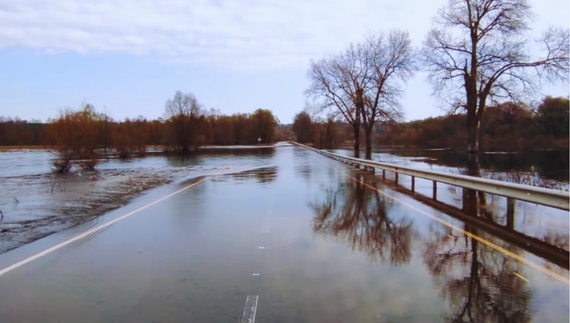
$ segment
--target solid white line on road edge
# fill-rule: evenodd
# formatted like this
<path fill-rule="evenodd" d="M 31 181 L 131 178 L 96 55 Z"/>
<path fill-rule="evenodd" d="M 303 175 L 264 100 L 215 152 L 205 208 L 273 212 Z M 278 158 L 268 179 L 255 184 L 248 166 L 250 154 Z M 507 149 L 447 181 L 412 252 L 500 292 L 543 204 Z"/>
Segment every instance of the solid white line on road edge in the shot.
<path fill-rule="evenodd" d="M 258 295 L 253 296 L 249 295 L 248 295 L 246 299 L 246 303 L 244 309 L 244 310 L 239 322 L 242 323 L 254 323 L 257 309 L 258 299 Z"/>
<path fill-rule="evenodd" d="M 512 273 L 519 278 L 528 282 L 529 282 L 529 280 L 521 275 L 515 272 Z"/>
<path fill-rule="evenodd" d="M 139 212 L 157 204 L 167 199 L 202 183 L 210 177 L 205 177 L 204 179 L 189 185 L 181 189 L 130 212 L 111 221 L 91 229 L 68 240 L 25 259 L 12 265 L 0 270 L 0 277 L 18 268 L 35 260 L 61 248 L 86 237 L 100 230 L 105 229 L 116 223 L 125 219 Z"/>

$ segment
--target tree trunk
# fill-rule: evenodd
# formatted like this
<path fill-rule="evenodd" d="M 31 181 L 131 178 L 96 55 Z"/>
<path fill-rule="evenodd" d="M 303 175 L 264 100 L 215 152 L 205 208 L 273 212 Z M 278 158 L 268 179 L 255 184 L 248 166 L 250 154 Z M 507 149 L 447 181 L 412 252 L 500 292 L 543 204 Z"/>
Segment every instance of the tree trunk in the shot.
<path fill-rule="evenodd" d="M 480 123 L 475 113 L 470 113 L 468 110 L 466 123 L 467 131 L 467 137 L 468 145 L 467 149 L 468 153 L 479 153 L 479 127 Z"/>
<path fill-rule="evenodd" d="M 365 155 L 365 159 L 371 160 L 372 146 L 372 133 L 373 127 L 366 127 L 365 130 L 365 142 L 366 146 Z"/>
<path fill-rule="evenodd" d="M 359 158 L 360 156 L 359 143 L 360 145 L 360 128 L 359 124 L 353 124 L 354 140 L 354 156 L 355 158 Z"/>

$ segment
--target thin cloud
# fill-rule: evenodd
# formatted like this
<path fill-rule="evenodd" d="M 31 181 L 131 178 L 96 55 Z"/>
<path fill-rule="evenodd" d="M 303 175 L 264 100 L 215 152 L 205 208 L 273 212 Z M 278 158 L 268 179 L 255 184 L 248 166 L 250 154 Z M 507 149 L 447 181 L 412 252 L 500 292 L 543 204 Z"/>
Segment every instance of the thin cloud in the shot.
<path fill-rule="evenodd" d="M 58 53 L 65 52 L 80 53 L 121 52 L 138 55 L 155 54 L 163 56 L 170 62 L 204 63 L 216 66 L 232 67 L 261 65 L 265 68 L 286 68 L 307 63 L 311 57 L 337 51 L 349 42 L 359 40 L 364 31 L 395 23 L 400 2 L 358 1 L 302 1 L 295 3 L 288 1 L 191 1 L 137 1 L 133 0 L 88 2 L 82 1 L 49 1 L 25 0 L 0 5 L 0 48 L 20 47 L 38 50 L 45 53 Z"/>
<path fill-rule="evenodd" d="M 445 4 L 446 0 L 427 1 L 369 0 L 323 0 L 303 1 L 275 0 L 271 1 L 259 0 L 232 1 L 228 0 L 168 0 L 162 1 L 126 0 L 76 1 L 67 0 L 51 1 L 34 0 L 0 1 L 0 48 L 27 48 L 47 54 L 68 53 L 78 53 L 82 54 L 116 52 L 138 55 L 156 55 L 168 63 L 203 64 L 212 67 L 239 69 L 280 69 L 306 67 L 309 59 L 322 57 L 340 50 L 350 42 L 359 41 L 366 32 L 372 30 L 385 30 L 393 28 L 408 29 L 416 45 L 420 45 L 438 8 Z M 538 8 L 549 15 L 548 19 L 552 21 L 551 8 Z M 568 25 L 568 15 L 562 15 L 563 25 Z"/>

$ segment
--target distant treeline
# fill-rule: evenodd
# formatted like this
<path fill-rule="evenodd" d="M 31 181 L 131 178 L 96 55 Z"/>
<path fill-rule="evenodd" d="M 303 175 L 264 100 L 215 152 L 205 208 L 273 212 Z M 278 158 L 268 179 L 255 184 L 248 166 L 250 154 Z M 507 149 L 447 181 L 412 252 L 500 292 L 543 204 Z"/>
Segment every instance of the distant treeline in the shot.
<path fill-rule="evenodd" d="M 510 103 L 505 103 L 487 108 L 483 117 L 484 121 L 480 130 L 481 145 L 483 151 L 516 151 L 532 149 L 569 149 L 569 100 L 565 98 L 556 98 L 548 97 L 536 108 Z M 435 148 L 450 148 L 458 150 L 464 150 L 467 136 L 465 124 L 467 117 L 463 114 L 459 114 L 402 123 L 386 126 L 377 127 L 376 145 L 396 145 Z"/>
<path fill-rule="evenodd" d="M 148 120 L 141 116 L 136 118 L 117 121 L 102 113 L 97 112 L 93 106 L 85 104 L 80 110 L 62 110 L 59 116 L 45 123 L 0 117 L 0 146 L 70 146 L 79 151 L 81 145 L 91 150 L 98 149 L 115 151 L 124 157 L 134 153 L 144 154 L 148 145 L 161 145 L 166 150 L 191 150 L 202 145 L 248 145 L 262 143 L 269 143 L 293 138 L 304 143 L 310 143 L 319 148 L 329 149 L 349 146 L 353 138 L 349 124 L 330 118 L 325 120 L 312 118 L 305 111 L 296 115 L 292 126 L 280 125 L 270 110 L 259 109 L 250 114 L 245 113 L 226 115 L 214 110 L 206 111 L 198 109 L 193 114 L 175 110 L 165 119 Z M 536 108 L 512 103 L 505 103 L 488 108 L 485 112 L 481 136 L 485 151 L 515 151 L 529 149 L 569 149 L 569 99 L 546 97 Z M 465 115 L 457 114 L 389 125 L 377 124 L 376 128 L 375 146 L 396 145 L 463 150 L 466 138 Z"/>
<path fill-rule="evenodd" d="M 487 108 L 483 117 L 484 121 L 479 135 L 482 140 L 482 150 L 489 151 L 515 151 L 535 149 L 569 149 L 569 100 L 565 98 L 557 98 L 547 97 L 535 109 L 526 105 L 511 103 L 504 103 Z M 401 123 L 387 124 L 377 123 L 375 127 L 376 132 L 374 146 L 397 146 L 435 148 L 450 148 L 460 151 L 464 151 L 467 135 L 465 114 L 457 114 Z M 346 140 L 352 141 L 354 137 L 351 132 L 348 124 L 336 121 L 332 117 L 325 121 L 310 116 L 309 112 L 303 111 L 295 116 L 292 128 L 294 135 L 299 142 L 312 144 L 318 148 L 338 148 L 342 146 L 348 147 Z"/>
<path fill-rule="evenodd" d="M 178 91 L 173 98 L 167 101 L 165 107 L 165 119 L 148 120 L 141 116 L 133 119 L 127 118 L 121 121 L 115 121 L 107 115 L 99 112 L 91 104 L 85 104 L 77 110 L 69 109 L 62 110 L 56 118 L 51 119 L 45 124 L 16 119 L 12 119 L 0 117 L 0 146 L 31 146 L 35 145 L 50 146 L 55 153 L 51 163 L 57 172 L 68 172 L 74 162 L 89 171 L 95 168 L 102 154 L 114 154 L 124 158 L 134 154 L 145 155 L 148 145 L 160 145 L 163 151 L 172 151 L 187 153 L 204 145 L 243 145 L 266 144 L 281 140 L 288 140 L 291 134 L 286 127 L 279 127 L 278 121 L 270 110 L 259 109 L 250 114 L 244 113 L 225 116 L 216 110 L 205 111 L 192 94 Z"/>
<path fill-rule="evenodd" d="M 65 110 L 59 117 L 52 119 L 45 123 L 8 118 L 0 116 L 0 146 L 57 146 L 66 141 L 71 145 L 72 140 L 78 143 L 92 141 L 95 147 L 107 150 L 113 149 L 136 152 L 143 151 L 145 146 L 154 145 L 162 145 L 167 149 L 174 150 L 181 149 L 177 131 L 184 131 L 185 126 L 182 120 L 176 129 L 171 120 L 159 119 L 149 120 L 141 116 L 134 118 L 128 118 L 119 121 L 97 112 L 89 104 L 79 111 Z M 231 115 L 225 115 L 212 111 L 199 116 L 193 126 L 194 137 L 188 137 L 188 146 L 189 150 L 201 145 L 247 145 L 258 144 L 258 138 L 263 143 L 267 143 L 289 139 L 290 133 L 287 128 L 278 125 L 271 111 L 260 109 L 252 113 L 242 113 Z"/>

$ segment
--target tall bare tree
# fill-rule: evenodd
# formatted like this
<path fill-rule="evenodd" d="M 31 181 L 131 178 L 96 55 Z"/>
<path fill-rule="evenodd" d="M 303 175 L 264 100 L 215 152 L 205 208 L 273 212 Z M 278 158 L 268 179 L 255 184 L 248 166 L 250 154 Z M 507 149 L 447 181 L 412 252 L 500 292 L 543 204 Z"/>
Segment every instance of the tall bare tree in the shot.
<path fill-rule="evenodd" d="M 343 72 L 344 68 L 341 67 L 338 56 L 311 62 L 308 74 L 311 84 L 305 93 L 310 96 L 323 99 L 323 107 L 335 107 L 343 117 L 346 122 L 350 124 L 353 129 L 354 139 L 354 157 L 360 157 L 360 134 L 361 116 L 360 112 L 362 100 L 358 101 L 356 94 L 351 86 L 347 86 L 346 76 Z"/>
<path fill-rule="evenodd" d="M 363 61 L 368 64 L 367 69 L 371 69 L 370 78 L 364 85 L 364 108 L 361 112 L 366 143 L 366 158 L 371 159 L 373 131 L 376 122 L 394 122 L 402 119 L 403 113 L 398 100 L 402 92 L 402 83 L 414 74 L 415 60 L 408 32 L 394 30 L 389 32 L 387 39 L 383 34 L 370 35 L 362 45 L 364 47 L 362 51 L 365 56 Z"/>
<path fill-rule="evenodd" d="M 172 139 L 183 153 L 189 152 L 192 146 L 196 144 L 199 127 L 204 120 L 204 112 L 196 97 L 190 93 L 185 94 L 180 91 L 176 91 L 174 98 L 167 101 L 165 106 L 167 121 L 172 135 Z"/>
<path fill-rule="evenodd" d="M 569 30 L 552 28 L 545 32 L 539 41 L 544 47 L 544 52 L 541 57 L 532 57 L 527 46 L 526 33 L 529 29 L 527 23 L 531 16 L 530 7 L 526 0 L 449 0 L 448 4 L 440 10 L 435 20 L 435 27 L 428 33 L 421 55 L 429 72 L 429 78 L 436 93 L 450 103 L 452 109 L 466 109 L 467 148 L 468 152 L 478 152 L 481 124 L 487 102 L 508 99 L 518 101 L 522 96 L 534 93 L 542 81 L 568 80 L 569 48 Z"/>
<path fill-rule="evenodd" d="M 324 98 L 327 105 L 336 107 L 345 120 L 353 127 L 355 142 L 354 146 L 355 156 L 359 156 L 359 137 L 360 126 L 363 125 L 366 142 L 366 158 L 371 159 L 372 143 L 372 131 L 376 122 L 396 120 L 403 114 L 397 100 L 401 92 L 401 82 L 405 80 L 412 75 L 414 68 L 414 61 L 409 34 L 404 31 L 394 30 L 389 32 L 387 37 L 382 33 L 372 34 L 365 38 L 364 42 L 349 45 L 344 52 L 329 59 L 311 63 L 311 68 L 308 75 L 312 83 L 307 93 L 314 96 Z"/>

